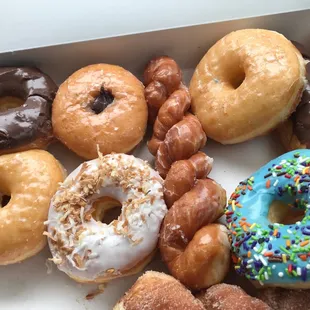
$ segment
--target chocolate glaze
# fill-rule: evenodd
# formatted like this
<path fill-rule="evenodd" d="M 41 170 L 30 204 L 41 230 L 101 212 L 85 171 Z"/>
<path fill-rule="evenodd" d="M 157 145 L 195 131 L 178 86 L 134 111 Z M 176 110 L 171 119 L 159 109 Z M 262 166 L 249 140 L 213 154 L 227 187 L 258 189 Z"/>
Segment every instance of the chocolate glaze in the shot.
<path fill-rule="evenodd" d="M 91 109 L 97 114 L 101 113 L 107 106 L 113 102 L 114 98 L 114 96 L 107 90 L 106 90 L 102 87 L 100 91 L 100 93 L 95 99 L 91 106 Z"/>
<path fill-rule="evenodd" d="M 30 143 L 34 141 L 38 138 L 42 138 L 50 136 L 52 132 L 51 117 L 51 108 L 57 89 L 57 85 L 53 82 L 51 78 L 46 75 L 36 68 L 22 67 L 4 67 L 0 69 L 0 97 L 9 96 L 18 97 L 25 101 L 22 106 L 8 110 L 4 112 L 0 113 L 0 150 L 16 148 Z"/>

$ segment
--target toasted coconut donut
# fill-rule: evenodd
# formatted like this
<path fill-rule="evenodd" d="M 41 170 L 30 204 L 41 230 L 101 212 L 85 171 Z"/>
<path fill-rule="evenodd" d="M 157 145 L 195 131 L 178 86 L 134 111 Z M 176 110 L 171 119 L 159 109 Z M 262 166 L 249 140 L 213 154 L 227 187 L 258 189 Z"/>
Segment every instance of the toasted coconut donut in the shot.
<path fill-rule="evenodd" d="M 147 121 L 147 107 L 144 95 L 144 88 L 141 82 L 129 72 L 122 68 L 117 66 L 105 64 L 98 64 L 85 67 L 75 72 L 61 85 L 54 101 L 52 118 L 54 131 L 55 135 L 69 148 L 80 156 L 87 159 L 93 159 L 97 157 L 97 145 L 99 145 L 100 151 L 104 154 L 108 154 L 113 152 L 122 153 L 130 152 L 142 139 L 145 132 Z"/>
<path fill-rule="evenodd" d="M 305 63 L 299 51 L 282 35 L 274 31 L 255 29 L 247 29 L 233 32 L 227 35 L 216 43 L 206 54 L 197 67 L 190 84 L 190 91 L 192 98 L 192 108 L 202 124 L 207 136 L 223 144 L 239 143 L 263 134 L 274 128 L 286 119 L 295 109 L 301 96 L 305 81 Z"/>
<path fill-rule="evenodd" d="M 1 196 L 12 196 L 7 205 L 0 207 L 0 265 L 5 265 L 19 262 L 36 254 L 46 245 L 46 238 L 43 234 L 44 230 L 44 222 L 47 218 L 48 211 L 50 200 L 56 191 L 59 183 L 63 181 L 64 175 L 64 171 L 58 162 L 52 155 L 45 151 L 37 150 L 32 150 L 19 153 L 0 156 L 0 186 Z"/>
<path fill-rule="evenodd" d="M 156 248 L 160 226 L 167 210 L 163 197 L 163 181 L 157 172 L 145 162 L 132 156 L 123 154 L 110 154 L 91 161 L 86 162 L 70 174 L 52 200 L 48 220 L 48 227 L 49 245 L 55 262 L 59 269 L 63 271 L 78 282 L 97 283 L 103 283 L 115 278 L 127 276 L 140 271 L 150 260 Z M 100 222 L 106 210 L 116 206 L 122 206 L 121 214 L 117 219 L 108 224 Z"/>
<path fill-rule="evenodd" d="M 197 299 L 178 281 L 172 277 L 162 273 L 149 271 L 139 278 L 133 286 L 117 304 L 113 309 L 116 310 L 191 310 L 204 310 L 202 303 Z"/>

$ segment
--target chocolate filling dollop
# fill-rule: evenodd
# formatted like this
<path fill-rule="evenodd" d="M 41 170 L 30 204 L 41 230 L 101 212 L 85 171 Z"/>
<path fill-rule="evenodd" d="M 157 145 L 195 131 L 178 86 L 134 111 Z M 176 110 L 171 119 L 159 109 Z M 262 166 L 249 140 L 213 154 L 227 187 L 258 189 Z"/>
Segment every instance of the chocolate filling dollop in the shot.
<path fill-rule="evenodd" d="M 34 141 L 38 138 L 50 137 L 52 133 L 51 114 L 51 107 L 58 88 L 51 78 L 35 68 L 25 67 L 2 67 L 0 70 L 0 97 L 10 96 L 19 98 L 25 101 L 23 105 L 0 113 L 0 150 L 12 149 L 26 145 Z"/>
<path fill-rule="evenodd" d="M 299 104 L 296 109 L 295 113 L 293 113 L 291 118 L 293 122 L 293 129 L 298 139 L 301 143 L 306 145 L 307 148 L 310 148 L 310 62 L 308 62 L 306 66 L 306 76 L 307 82 Z M 300 52 L 306 61 L 310 61 L 310 52 L 306 50 L 304 46 L 297 42 L 291 41 Z"/>
<path fill-rule="evenodd" d="M 97 114 L 98 114 L 104 111 L 107 107 L 109 105 L 113 102 L 114 98 L 114 97 L 111 92 L 110 92 L 102 87 L 101 88 L 99 95 L 96 97 L 91 106 L 91 109 Z"/>

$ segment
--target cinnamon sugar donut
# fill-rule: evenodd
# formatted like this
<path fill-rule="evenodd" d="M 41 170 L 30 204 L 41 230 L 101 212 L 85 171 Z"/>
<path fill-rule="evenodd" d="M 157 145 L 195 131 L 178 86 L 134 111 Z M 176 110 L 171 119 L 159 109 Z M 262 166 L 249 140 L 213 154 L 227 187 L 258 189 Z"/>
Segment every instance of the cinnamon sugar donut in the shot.
<path fill-rule="evenodd" d="M 254 298 L 248 295 L 238 286 L 225 284 L 218 284 L 213 286 L 206 291 L 197 296 L 207 310 L 256 310 L 273 310 L 269 306 L 262 301 L 256 298 Z M 279 309 L 283 310 L 283 308 L 273 308 L 275 309 Z"/>
<path fill-rule="evenodd" d="M 269 289 L 258 290 L 258 297 L 271 307 L 272 309 L 291 310 L 304 310 L 308 308 L 310 304 L 310 290 L 289 289 L 277 288 L 267 288 Z"/>
<path fill-rule="evenodd" d="M 117 66 L 105 64 L 97 64 L 85 67 L 72 74 L 60 87 L 57 93 L 53 106 L 53 116 L 52 114 L 53 126 L 55 135 L 70 149 L 82 157 L 88 159 L 92 159 L 97 157 L 97 144 L 102 154 L 108 154 L 113 152 L 122 153 L 129 153 L 142 139 L 146 130 L 147 118 L 147 107 L 144 95 L 144 88 L 141 82 L 125 69 Z"/>
<path fill-rule="evenodd" d="M 305 83 L 305 63 L 299 51 L 282 35 L 273 31 L 258 29 L 245 29 L 233 32 L 227 35 L 210 48 L 198 65 L 190 83 L 190 91 L 192 99 L 192 109 L 202 124 L 207 136 L 223 144 L 230 144 L 242 142 L 268 132 L 287 119 L 294 110 L 299 102 Z"/>
<path fill-rule="evenodd" d="M 64 172 L 61 166 L 55 158 L 47 152 L 42 150 L 32 150 L 23 152 L 0 156 L 0 190 L 1 194 L 0 217 L 0 265 L 5 265 L 19 262 L 34 255 L 43 249 L 46 244 L 46 238 L 43 234 L 44 230 L 44 222 L 47 218 L 48 211 L 50 200 L 56 191 L 60 182 L 62 182 L 64 177 Z M 10 196 L 9 202 L 5 206 L 2 199 L 6 196 Z"/>
<path fill-rule="evenodd" d="M 48 218 L 48 239 L 53 258 L 59 269 L 63 271 L 76 281 L 87 283 L 103 283 L 115 278 L 127 276 L 138 272 L 149 262 L 153 255 L 157 245 L 159 231 L 162 220 L 166 213 L 167 209 L 163 199 L 163 182 L 160 176 L 145 162 L 132 156 L 123 154 L 110 154 L 84 163 L 71 173 L 57 192 L 52 200 Z M 102 222 L 106 211 L 114 206 L 122 206 L 121 214 L 117 219 L 108 224 Z"/>
<path fill-rule="evenodd" d="M 191 310 L 204 310 L 202 303 L 191 294 L 179 281 L 168 275 L 159 272 L 149 271 L 139 278 L 133 286 L 115 306 L 112 310 Z"/>

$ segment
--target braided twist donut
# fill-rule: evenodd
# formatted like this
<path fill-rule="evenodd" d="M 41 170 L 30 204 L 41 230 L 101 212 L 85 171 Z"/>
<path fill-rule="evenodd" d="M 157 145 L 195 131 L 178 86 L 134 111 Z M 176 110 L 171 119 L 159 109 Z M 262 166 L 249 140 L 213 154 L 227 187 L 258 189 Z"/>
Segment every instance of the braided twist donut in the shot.
<path fill-rule="evenodd" d="M 208 287 L 223 280 L 228 270 L 230 258 L 230 246 L 228 238 L 228 232 L 225 226 L 218 224 L 210 224 L 219 218 L 223 214 L 226 201 L 226 194 L 224 189 L 214 181 L 210 179 L 201 179 L 196 181 L 195 186 L 172 205 L 163 221 L 160 236 L 159 246 L 162 257 L 172 275 L 189 288 L 194 289 L 200 289 Z"/>
<path fill-rule="evenodd" d="M 146 87 L 145 90 L 145 97 L 148 105 L 149 111 L 149 121 L 152 125 L 154 123 L 160 108 L 163 104 L 174 91 L 184 86 L 182 82 L 182 75 L 181 71 L 179 67 L 175 61 L 169 57 L 165 56 L 161 56 L 153 59 L 149 62 L 144 72 L 144 79 Z"/>
<path fill-rule="evenodd" d="M 167 133 L 165 139 L 159 146 L 158 150 L 156 154 L 155 163 L 155 168 L 163 178 L 165 178 L 173 162 L 180 160 L 189 158 L 196 153 L 205 145 L 206 141 L 206 136 L 203 130 L 199 121 L 196 117 L 191 114 L 187 114 L 183 119 L 172 127 Z"/>
<path fill-rule="evenodd" d="M 206 144 L 206 136 L 198 119 L 187 111 L 189 110 L 191 101 L 188 89 L 182 82 L 182 75 L 180 69 L 174 60 L 166 56 L 152 59 L 147 66 L 144 74 L 145 86 L 145 95 L 149 111 L 150 123 L 154 122 L 153 135 L 148 144 L 149 151 L 156 157 L 155 162 L 155 166 L 160 175 L 164 178 L 168 172 L 173 162 L 178 160 L 187 159 L 193 155 Z"/>
<path fill-rule="evenodd" d="M 199 152 L 187 160 L 181 160 L 174 163 L 168 173 L 165 180 L 164 185 L 164 196 L 167 207 L 170 208 L 174 202 L 181 198 L 184 194 L 192 189 L 196 183 L 197 179 L 201 179 L 206 178 L 211 171 L 213 162 L 213 158 L 208 157 L 205 153 Z"/>
<path fill-rule="evenodd" d="M 161 228 L 159 245 L 162 256 L 172 275 L 190 288 L 197 289 L 208 287 L 222 280 L 228 271 L 230 247 L 226 228 L 218 224 L 206 225 L 212 223 L 222 215 L 226 201 L 226 194 L 224 189 L 211 179 L 205 179 L 211 171 L 213 160 L 202 152 L 196 153 L 206 144 L 206 136 L 198 119 L 188 112 L 191 100 L 188 90 L 181 81 L 182 75 L 180 69 L 173 59 L 165 56 L 154 59 L 148 64 L 144 75 L 146 87 L 145 94 L 152 122 L 155 115 L 153 135 L 148 144 L 149 151 L 155 156 L 155 168 L 163 178 L 167 177 L 164 186 L 165 201 L 169 209 Z"/>
<path fill-rule="evenodd" d="M 159 110 L 158 115 L 155 121 L 153 129 L 153 135 L 151 139 L 148 143 L 148 148 L 151 153 L 155 156 L 161 143 L 164 141 L 167 133 L 176 123 L 182 120 L 186 112 L 190 106 L 190 96 L 188 91 L 185 88 L 174 91 L 171 95 L 164 103 Z"/>

